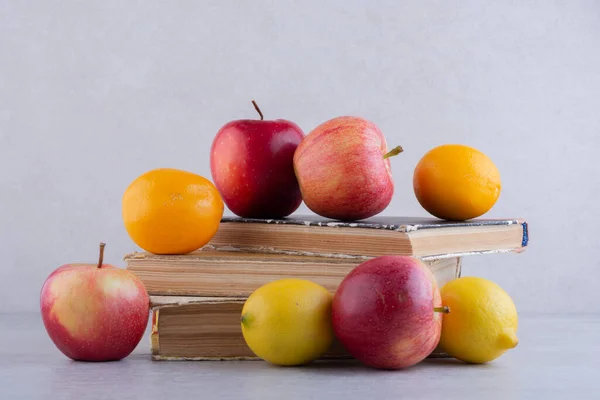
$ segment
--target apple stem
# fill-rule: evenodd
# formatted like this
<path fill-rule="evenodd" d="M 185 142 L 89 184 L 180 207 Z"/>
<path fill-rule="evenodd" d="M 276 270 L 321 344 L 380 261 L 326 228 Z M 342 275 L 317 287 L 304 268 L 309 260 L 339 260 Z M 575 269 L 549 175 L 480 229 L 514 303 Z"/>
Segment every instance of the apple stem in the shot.
<path fill-rule="evenodd" d="M 255 109 L 258 113 L 260 115 L 260 119 L 263 120 L 264 120 L 263 114 L 262 113 L 259 107 L 255 101 L 256 100 L 252 100 L 252 103 Z"/>
<path fill-rule="evenodd" d="M 383 155 L 383 158 L 386 159 L 390 157 L 395 156 L 403 152 L 403 148 L 400 146 L 398 146 L 394 148 L 390 150 L 390 151 Z"/>
<path fill-rule="evenodd" d="M 440 307 L 434 307 L 434 312 L 445 313 L 450 313 L 450 308 L 447 306 L 442 306 Z"/>
<path fill-rule="evenodd" d="M 100 243 L 99 259 L 98 263 L 97 268 L 101 268 L 101 267 L 103 263 L 104 253 L 105 243 Z"/>

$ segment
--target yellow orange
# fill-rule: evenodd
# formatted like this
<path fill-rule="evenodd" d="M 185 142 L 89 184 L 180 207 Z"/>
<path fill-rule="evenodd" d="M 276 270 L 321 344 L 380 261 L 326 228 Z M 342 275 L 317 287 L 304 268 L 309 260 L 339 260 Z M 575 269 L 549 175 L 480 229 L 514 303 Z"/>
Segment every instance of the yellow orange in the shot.
<path fill-rule="evenodd" d="M 489 362 L 499 357 L 507 351 L 517 346 L 518 340 L 516 333 L 518 326 L 518 314 L 514 303 L 508 294 L 500 286 L 489 280 L 477 277 L 462 277 L 449 282 L 441 289 L 442 305 L 449 307 L 449 313 L 443 315 L 441 338 L 439 344 L 441 348 L 451 356 L 463 361 L 471 363 L 484 363 Z"/>
<path fill-rule="evenodd" d="M 413 184 L 415 194 L 421 206 L 431 214 L 441 219 L 461 221 L 478 217 L 488 212 L 495 204 L 500 194 L 502 187 L 499 170 L 489 157 L 477 149 L 468 146 L 455 144 L 448 144 L 434 148 L 425 154 L 418 163 L 414 171 Z"/>
<path fill-rule="evenodd" d="M 193 173 L 176 169 L 162 168 L 146 172 L 131 183 L 125 192 L 122 201 L 122 211 L 125 227 L 132 240 L 144 250 L 157 254 L 185 254 L 198 249 L 208 243 L 217 231 L 224 209 L 224 203 L 218 191 L 212 182 L 201 176 Z"/>
<path fill-rule="evenodd" d="M 248 346 L 257 356 L 270 363 L 277 365 L 300 365 L 308 363 L 324 355 L 331 345 L 334 337 L 331 316 L 332 295 L 323 287 L 311 281 L 300 279 L 289 278 L 273 281 L 262 286 L 252 293 L 245 303 L 242 312 L 241 322 L 242 334 Z"/>

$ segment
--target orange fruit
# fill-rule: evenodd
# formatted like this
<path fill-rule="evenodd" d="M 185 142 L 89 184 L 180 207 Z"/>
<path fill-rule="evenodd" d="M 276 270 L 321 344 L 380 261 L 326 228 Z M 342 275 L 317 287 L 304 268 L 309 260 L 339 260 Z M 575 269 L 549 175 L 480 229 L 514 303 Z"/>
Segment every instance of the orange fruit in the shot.
<path fill-rule="evenodd" d="M 496 202 L 501 192 L 501 181 L 499 171 L 490 158 L 478 150 L 468 146 L 456 144 L 446 144 L 434 148 L 425 154 L 418 163 L 414 171 L 413 184 L 415 194 L 422 207 L 431 214 L 439 218 L 447 220 L 463 221 L 478 217 L 488 212 Z"/>
<path fill-rule="evenodd" d="M 202 176 L 190 172 L 168 168 L 162 168 L 149 171 L 135 179 L 125 191 L 122 201 L 122 215 L 127 232 L 133 241 L 144 250 L 156 254 L 185 254 L 198 249 L 207 244 L 217 231 L 224 209 L 224 203 L 214 184 Z"/>

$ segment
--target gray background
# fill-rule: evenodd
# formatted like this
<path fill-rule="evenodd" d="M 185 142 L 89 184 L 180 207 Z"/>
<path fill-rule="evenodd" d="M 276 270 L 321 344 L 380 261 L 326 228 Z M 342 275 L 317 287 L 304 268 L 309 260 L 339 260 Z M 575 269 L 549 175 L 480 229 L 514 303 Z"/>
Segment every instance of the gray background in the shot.
<path fill-rule="evenodd" d="M 468 258 L 464 273 L 492 278 L 512 295 L 520 312 L 588 312 L 600 310 L 598 225 L 600 102 L 600 3 L 592 1 L 483 2 L 479 1 L 251 1 L 0 1 L 0 311 L 38 311 L 38 294 L 45 277 L 63 263 L 96 260 L 98 242 L 107 241 L 107 261 L 123 267 L 122 255 L 135 249 L 121 222 L 121 197 L 128 184 L 140 174 L 155 167 L 176 167 L 210 177 L 208 160 L 211 141 L 218 129 L 232 119 L 256 117 L 249 100 L 256 99 L 267 117 L 295 120 L 307 133 L 318 124 L 337 115 L 358 115 L 372 120 L 382 129 L 390 145 L 401 144 L 407 151 L 392 161 L 397 194 L 384 214 L 427 216 L 417 203 L 412 190 L 412 171 L 419 158 L 431 147 L 452 141 L 477 147 L 493 159 L 502 173 L 503 193 L 488 217 L 524 217 L 530 222 L 531 246 L 524 254 Z"/>

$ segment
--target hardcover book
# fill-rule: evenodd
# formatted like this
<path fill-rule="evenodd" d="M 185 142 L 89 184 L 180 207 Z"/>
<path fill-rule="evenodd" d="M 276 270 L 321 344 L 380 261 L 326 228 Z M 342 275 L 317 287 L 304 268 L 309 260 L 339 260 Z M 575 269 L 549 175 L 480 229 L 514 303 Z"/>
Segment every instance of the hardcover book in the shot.
<path fill-rule="evenodd" d="M 260 360 L 246 344 L 241 329 L 240 318 L 245 299 L 235 298 L 215 298 L 160 296 L 151 296 L 152 318 L 152 329 L 150 338 L 152 359 L 156 361 L 195 361 Z M 351 358 L 340 343 L 334 340 L 329 350 L 321 359 L 347 359 Z M 436 348 L 429 357 L 443 357 L 447 356 L 440 350 Z"/>
<path fill-rule="evenodd" d="M 125 256 L 126 268 L 141 279 L 150 295 L 200 296 L 211 297 L 246 297 L 261 286 L 275 280 L 287 278 L 307 279 L 323 286 L 333 293 L 347 274 L 367 258 L 361 257 L 329 258 L 325 257 L 219 251 L 202 250 L 185 255 L 166 256 L 147 253 L 133 253 Z M 433 273 L 440 286 L 459 276 L 461 264 L 459 257 L 424 260 L 424 262 Z"/>
<path fill-rule="evenodd" d="M 378 217 L 352 222 L 344 222 L 326 219 L 316 216 L 298 216 L 281 219 L 253 219 L 233 217 L 224 217 L 216 234 L 207 246 L 214 249 L 225 249 L 241 251 L 283 254 L 316 255 L 333 257 L 341 255 L 369 256 L 394 255 L 403 255 L 424 258 L 431 257 L 436 258 L 502 252 L 519 252 L 525 249 L 529 240 L 527 223 L 521 219 L 480 219 L 460 222 L 404 217 Z"/>

